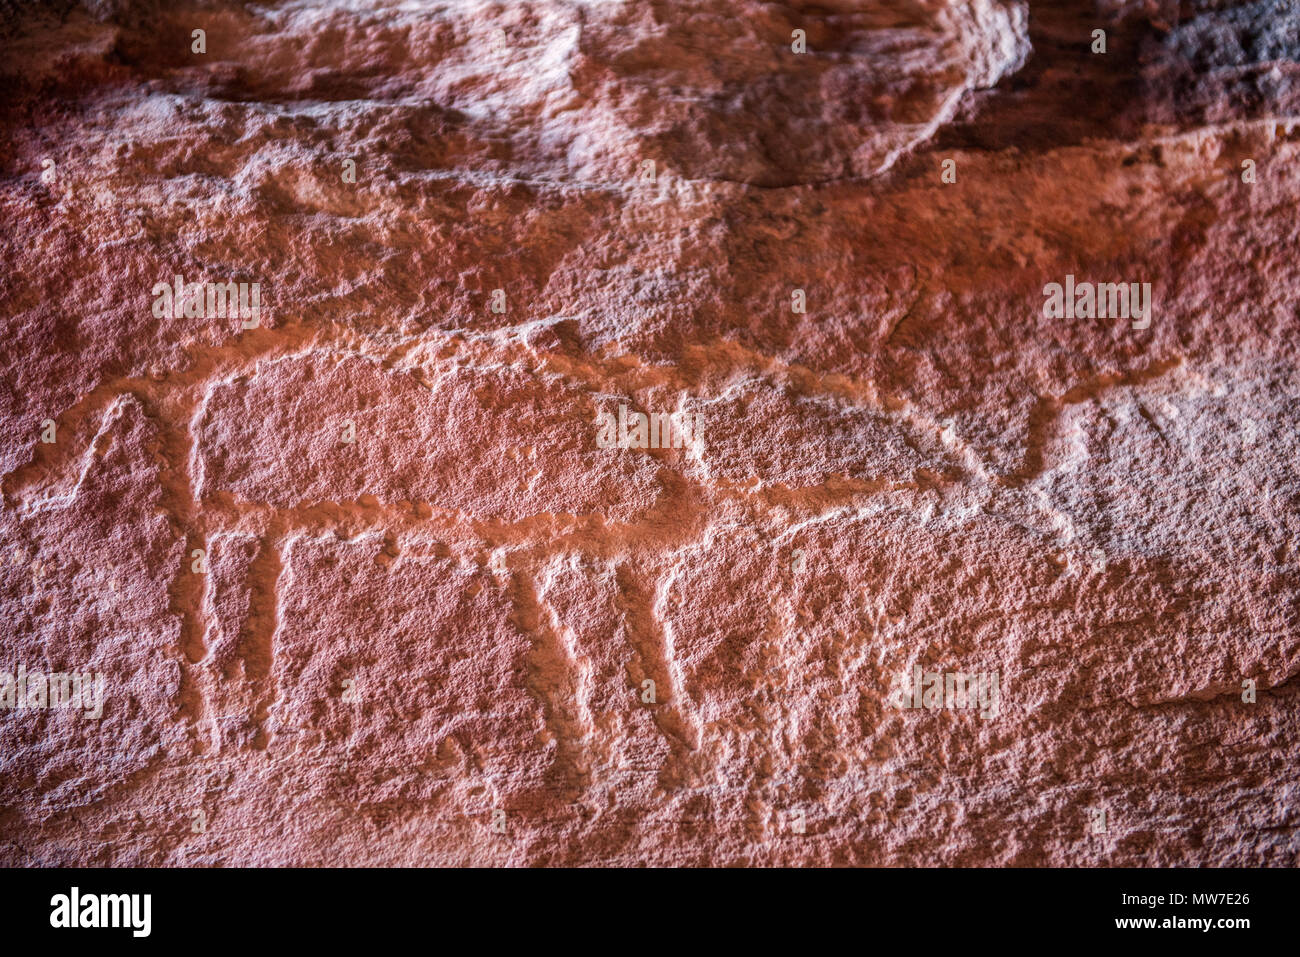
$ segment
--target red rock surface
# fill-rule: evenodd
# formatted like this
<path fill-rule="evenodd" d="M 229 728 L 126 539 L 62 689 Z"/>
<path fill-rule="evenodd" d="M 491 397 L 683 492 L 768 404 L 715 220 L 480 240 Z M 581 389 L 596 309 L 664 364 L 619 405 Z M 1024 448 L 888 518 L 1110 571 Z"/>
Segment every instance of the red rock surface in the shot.
<path fill-rule="evenodd" d="M 0 864 L 468 864 L 1295 865 L 1300 587 L 1297 541 L 1300 11 L 1293 2 L 953 0 L 447 3 L 8 3 L 0 27 L 0 300 L 6 337 L 0 398 L 0 671 L 100 673 L 103 710 L 0 709 Z M 1152 283 L 1152 321 L 1044 318 L 1044 285 L 1079 281 Z M 259 282 L 260 322 L 154 314 L 154 283 Z M 997 674 L 997 711 L 894 707 L 898 677 L 913 670 Z M 697 416 L 692 448 L 602 448 L 597 425 L 620 410 Z"/>

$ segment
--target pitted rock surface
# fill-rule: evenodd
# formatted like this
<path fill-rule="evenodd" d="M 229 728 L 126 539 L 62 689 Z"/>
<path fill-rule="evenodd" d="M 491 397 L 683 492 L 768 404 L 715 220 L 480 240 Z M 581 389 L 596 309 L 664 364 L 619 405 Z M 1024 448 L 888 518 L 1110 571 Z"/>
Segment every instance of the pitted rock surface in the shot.
<path fill-rule="evenodd" d="M 1298 203 L 1300 199 L 1300 8 L 1291 0 L 671 2 L 68 2 L 0 2 L 0 307 L 6 335 L 0 409 L 0 862 L 9 865 L 1296 865 L 1300 654 Z M 1150 322 L 1045 313 L 1046 285 L 1149 282 Z M 101 676 L 101 707 L 53 708 L 2 684 L 22 672 Z M 178 284 L 259 284 L 254 318 L 157 301 Z M 982 676 L 971 694 L 910 697 L 927 674 Z M 695 423 L 691 442 L 668 441 L 671 417 Z M 627 443 L 642 416 L 657 448 Z"/>

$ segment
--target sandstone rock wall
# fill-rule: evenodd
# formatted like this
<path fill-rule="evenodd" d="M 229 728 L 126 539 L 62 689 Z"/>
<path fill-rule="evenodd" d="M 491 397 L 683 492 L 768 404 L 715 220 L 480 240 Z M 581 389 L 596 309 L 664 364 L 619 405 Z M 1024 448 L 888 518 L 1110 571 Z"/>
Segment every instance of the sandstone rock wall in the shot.
<path fill-rule="evenodd" d="M 32 4 L 0 3 L 0 319 L 0 683 L 0 863 L 11 865 L 1295 865 L 1300 559 L 1298 552 L 1300 9 L 1292 0 L 1236 2 L 973 0 L 369 2 Z M 1149 283 L 1148 316 L 1047 315 L 1045 285 Z M 258 284 L 257 314 L 220 315 L 167 298 L 180 284 Z M 57 708 L 18 670 L 90 676 L 79 707 Z M 688 442 L 651 441 L 670 418 L 695 425 Z M 976 675 L 970 696 L 945 681 Z"/>

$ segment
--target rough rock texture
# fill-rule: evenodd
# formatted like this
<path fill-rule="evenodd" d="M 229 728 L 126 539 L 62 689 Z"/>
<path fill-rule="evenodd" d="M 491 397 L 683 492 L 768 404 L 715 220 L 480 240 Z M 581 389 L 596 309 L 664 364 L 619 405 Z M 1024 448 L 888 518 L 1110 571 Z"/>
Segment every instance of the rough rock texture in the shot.
<path fill-rule="evenodd" d="M 1042 0 L 501 2 L 35 3 L 0 3 L 0 308 L 5 336 L 0 404 L 0 672 L 101 674 L 103 711 L 0 706 L 0 864 L 465 864 L 1296 865 L 1300 664 L 1299 311 L 1300 9 L 1293 0 Z M 1151 320 L 1046 317 L 1045 285 L 1077 281 L 1151 283 Z M 155 283 L 259 283 L 258 322 L 155 310 Z M 895 689 L 912 671 L 996 675 L 997 708 L 899 707 Z M 695 417 L 688 447 L 608 448 L 600 429 L 621 410 Z"/>

